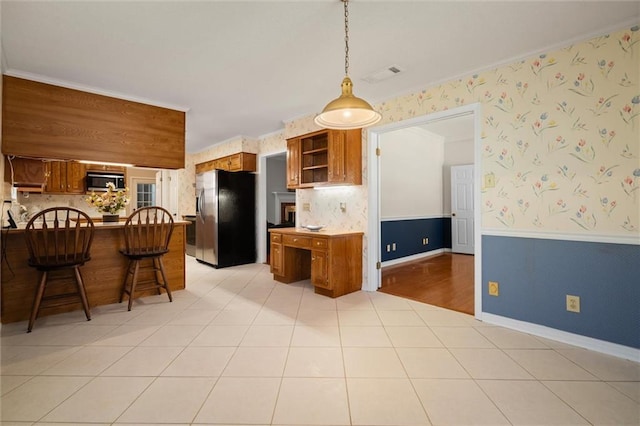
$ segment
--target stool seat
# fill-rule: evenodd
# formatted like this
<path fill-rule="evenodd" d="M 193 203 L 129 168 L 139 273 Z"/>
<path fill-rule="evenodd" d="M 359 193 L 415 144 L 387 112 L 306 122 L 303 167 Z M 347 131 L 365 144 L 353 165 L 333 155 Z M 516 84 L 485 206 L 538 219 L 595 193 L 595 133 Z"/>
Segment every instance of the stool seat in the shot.
<path fill-rule="evenodd" d="M 49 301 L 58 300 L 72 296 L 77 296 L 82 304 L 87 320 L 91 319 L 89 304 L 80 271 L 80 267 L 90 260 L 90 250 L 93 239 L 94 225 L 90 217 L 85 213 L 77 209 L 68 207 L 55 207 L 43 210 L 34 216 L 27 224 L 25 228 L 25 239 L 29 254 L 28 265 L 41 272 L 41 278 L 35 294 L 27 332 L 31 332 L 43 302 L 47 305 Z M 48 272 L 68 269 L 73 271 L 77 291 L 63 294 L 44 295 L 48 284 Z"/>
<path fill-rule="evenodd" d="M 155 288 L 160 295 L 163 289 L 167 294 L 170 302 L 172 302 L 172 296 L 167 279 L 162 259 L 164 255 L 169 252 L 168 246 L 173 230 L 174 222 L 172 216 L 165 208 L 154 207 L 144 207 L 137 210 L 128 217 L 124 225 L 125 248 L 121 249 L 120 253 L 128 259 L 129 263 L 124 278 L 120 296 L 120 304 L 123 300 L 126 293 L 129 297 L 128 310 L 132 310 L 132 303 L 136 292 Z M 139 282 L 139 274 L 141 269 L 152 270 L 152 278 L 143 282 Z M 138 284 L 146 284 L 139 288 Z M 146 265 L 141 265 L 144 260 Z"/>

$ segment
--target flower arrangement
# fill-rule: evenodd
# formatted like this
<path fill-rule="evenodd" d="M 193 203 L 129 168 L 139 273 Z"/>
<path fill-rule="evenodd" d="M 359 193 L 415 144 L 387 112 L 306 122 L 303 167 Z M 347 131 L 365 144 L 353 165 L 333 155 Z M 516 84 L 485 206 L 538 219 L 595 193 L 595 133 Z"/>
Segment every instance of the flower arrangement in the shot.
<path fill-rule="evenodd" d="M 90 195 L 86 198 L 86 202 L 92 207 L 96 208 L 100 212 L 107 214 L 116 214 L 128 205 L 130 200 L 128 195 L 129 189 L 119 190 L 116 191 L 115 185 L 109 181 L 106 185 L 107 189 L 106 192 L 97 194 L 92 191 Z"/>

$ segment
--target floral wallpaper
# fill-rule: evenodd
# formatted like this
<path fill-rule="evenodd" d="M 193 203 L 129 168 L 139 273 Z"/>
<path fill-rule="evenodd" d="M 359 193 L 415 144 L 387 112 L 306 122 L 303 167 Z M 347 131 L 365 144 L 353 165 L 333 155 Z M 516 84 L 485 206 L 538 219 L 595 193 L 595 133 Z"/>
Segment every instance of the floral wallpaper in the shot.
<path fill-rule="evenodd" d="M 495 177 L 495 187 L 482 189 L 482 227 L 487 228 L 607 235 L 640 235 L 640 51 L 640 28 L 636 26 L 522 60 L 517 62 L 392 99 L 375 106 L 383 115 L 382 125 L 478 102 L 482 105 L 482 145 L 481 174 Z M 363 135 L 363 186 L 348 194 L 332 191 L 298 190 L 298 204 L 309 203 L 312 211 L 299 211 L 299 221 L 364 231 L 367 226 L 367 146 L 366 131 Z M 286 123 L 283 132 L 269 135 L 256 142 L 259 153 L 285 150 L 287 138 L 316 130 L 312 115 Z M 209 151 L 188 157 L 192 164 L 219 156 Z M 211 151 L 229 150 L 224 155 L 238 150 L 234 142 L 212 147 Z M 348 195 L 350 208 L 338 214 L 336 207 Z"/>
<path fill-rule="evenodd" d="M 452 81 L 383 103 L 380 108 L 387 123 L 476 102 L 482 103 L 482 175 L 494 174 L 496 187 L 482 189 L 482 227 L 606 234 L 638 234 L 640 214 L 640 146 L 639 27 L 635 26 L 626 30 L 602 36 L 479 74 Z"/>

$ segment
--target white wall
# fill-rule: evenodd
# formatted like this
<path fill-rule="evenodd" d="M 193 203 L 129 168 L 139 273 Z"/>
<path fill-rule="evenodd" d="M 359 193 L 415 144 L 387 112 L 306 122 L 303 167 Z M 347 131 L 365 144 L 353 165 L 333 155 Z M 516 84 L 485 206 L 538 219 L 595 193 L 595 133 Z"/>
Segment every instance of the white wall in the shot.
<path fill-rule="evenodd" d="M 441 216 L 443 212 L 443 181 L 442 172 L 444 161 L 444 138 L 440 136 L 418 128 L 410 128 L 387 133 L 381 135 L 379 144 L 381 149 L 380 168 L 381 219 L 426 217 L 431 216 Z"/>
<path fill-rule="evenodd" d="M 458 165 L 463 165 L 474 164 L 474 146 L 473 135 L 470 135 L 470 139 L 457 141 L 445 141 L 444 148 L 443 186 L 443 192 L 444 196 L 443 203 L 443 212 L 446 216 L 451 214 L 451 178 L 450 174 L 451 166 Z"/>

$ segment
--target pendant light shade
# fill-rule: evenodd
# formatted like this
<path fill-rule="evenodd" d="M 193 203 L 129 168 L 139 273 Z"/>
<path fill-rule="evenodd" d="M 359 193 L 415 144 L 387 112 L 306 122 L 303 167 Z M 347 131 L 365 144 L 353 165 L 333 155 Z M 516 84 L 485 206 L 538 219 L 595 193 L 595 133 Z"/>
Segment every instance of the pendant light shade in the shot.
<path fill-rule="evenodd" d="M 321 127 L 333 129 L 352 129 L 365 127 L 377 123 L 381 118 L 381 114 L 374 110 L 369 103 L 364 100 L 353 95 L 352 90 L 352 80 L 346 75 L 342 82 L 342 93 L 339 97 L 328 103 L 320 114 L 315 117 L 315 123 Z"/>
<path fill-rule="evenodd" d="M 327 104 L 321 113 L 315 117 L 314 122 L 319 126 L 331 129 L 355 129 L 373 125 L 382 119 L 381 114 L 374 110 L 369 103 L 364 100 L 353 95 L 353 84 L 348 74 L 349 62 L 348 4 L 348 0 L 341 0 L 344 5 L 345 31 L 345 76 L 342 82 L 341 88 L 342 92 L 340 96 Z"/>

